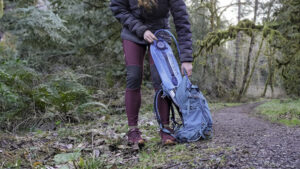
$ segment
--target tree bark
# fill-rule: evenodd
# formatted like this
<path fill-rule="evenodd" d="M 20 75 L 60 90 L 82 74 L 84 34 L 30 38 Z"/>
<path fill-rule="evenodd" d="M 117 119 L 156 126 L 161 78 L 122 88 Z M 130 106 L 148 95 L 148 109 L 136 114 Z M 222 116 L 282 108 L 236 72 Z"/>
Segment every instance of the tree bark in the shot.
<path fill-rule="evenodd" d="M 248 77 L 250 66 L 250 62 L 252 53 L 255 40 L 255 36 L 256 35 L 252 34 L 250 42 L 249 50 L 247 58 L 246 66 L 244 72 L 243 80 L 242 83 L 242 87 L 240 89 L 239 94 L 237 98 L 238 101 L 240 101 L 240 100 L 243 95 L 245 87 L 246 82 Z M 258 7 L 258 0 L 255 0 L 254 16 L 253 21 L 255 24 L 256 22 L 257 13 Z"/>
<path fill-rule="evenodd" d="M 236 87 L 237 71 L 238 63 L 240 56 L 239 57 L 240 45 L 239 47 L 241 37 L 240 36 L 240 31 L 239 33 L 238 31 L 235 45 L 236 47 L 235 59 L 234 70 L 234 76 L 233 83 Z M 237 0 L 238 2 L 238 23 L 240 22 L 241 16 L 241 0 Z"/>
<path fill-rule="evenodd" d="M 267 86 L 270 85 L 272 94 L 272 98 L 273 97 L 274 89 L 273 85 L 275 70 L 273 63 L 275 61 L 273 61 L 274 59 L 273 58 L 275 53 L 275 49 L 273 52 L 269 45 L 269 54 L 267 54 L 268 64 L 269 73 L 268 76 L 267 80 L 265 84 L 264 90 L 261 96 L 264 97 L 265 97 L 267 90 Z M 274 3 L 274 1 L 271 1 L 268 7 L 267 18 L 267 23 L 270 19 L 270 17 L 271 9 Z"/>
<path fill-rule="evenodd" d="M 275 70 L 274 61 L 275 49 L 272 50 L 269 45 L 270 50 L 269 48 L 269 53 L 265 55 L 267 55 L 268 64 L 268 68 L 269 72 L 267 80 L 265 84 L 265 87 L 262 95 L 260 96 L 265 97 L 268 85 L 270 85 L 272 93 L 273 96 L 274 89 L 273 85 Z"/>
<path fill-rule="evenodd" d="M 250 75 L 247 81 L 246 86 L 243 92 L 243 96 L 244 95 L 246 94 L 250 84 L 252 78 L 254 73 L 254 71 L 256 67 L 257 62 L 260 55 L 261 51 L 264 41 L 264 36 L 262 36 L 262 37 L 259 48 L 258 52 L 257 52 L 255 57 L 254 60 L 251 70 Z"/>
<path fill-rule="evenodd" d="M 4 5 L 3 0 L 0 0 L 0 19 L 1 19 L 4 13 Z"/>

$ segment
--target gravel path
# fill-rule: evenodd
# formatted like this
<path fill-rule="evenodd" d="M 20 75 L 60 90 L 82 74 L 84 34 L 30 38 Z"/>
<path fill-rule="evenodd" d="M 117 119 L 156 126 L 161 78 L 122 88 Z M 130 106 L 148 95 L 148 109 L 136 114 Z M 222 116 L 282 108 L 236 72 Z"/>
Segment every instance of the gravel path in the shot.
<path fill-rule="evenodd" d="M 255 115 L 254 108 L 260 104 L 258 103 L 253 103 L 234 107 L 224 108 L 213 113 L 214 125 L 214 137 L 211 141 L 210 146 L 214 147 L 218 146 L 223 147 L 232 147 L 230 153 L 227 153 L 225 157 L 225 164 L 222 165 L 222 168 L 300 168 L 300 128 L 295 127 L 293 128 L 271 123 Z"/>

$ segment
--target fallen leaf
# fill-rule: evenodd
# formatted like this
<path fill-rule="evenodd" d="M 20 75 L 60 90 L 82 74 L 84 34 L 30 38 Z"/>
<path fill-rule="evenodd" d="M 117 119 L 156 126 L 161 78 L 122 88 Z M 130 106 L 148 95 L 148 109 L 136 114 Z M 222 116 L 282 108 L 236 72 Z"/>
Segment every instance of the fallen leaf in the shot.
<path fill-rule="evenodd" d="M 58 154 L 54 156 L 54 160 L 56 164 L 62 164 L 67 162 L 76 160 L 80 157 L 81 153 L 80 152 L 77 152 L 73 153 L 68 153 Z"/>
<path fill-rule="evenodd" d="M 118 147 L 117 145 L 118 149 L 124 149 L 129 148 L 127 146 L 123 145 L 118 145 Z"/>
<path fill-rule="evenodd" d="M 58 165 L 60 166 L 56 166 L 56 168 L 61 169 L 69 169 L 71 168 L 67 165 Z"/>
<path fill-rule="evenodd" d="M 36 167 L 40 165 L 42 165 L 42 163 L 40 162 L 35 162 L 34 161 L 33 166 Z"/>
<path fill-rule="evenodd" d="M 80 143 L 77 147 L 77 148 L 82 149 L 86 148 L 89 143 Z"/>

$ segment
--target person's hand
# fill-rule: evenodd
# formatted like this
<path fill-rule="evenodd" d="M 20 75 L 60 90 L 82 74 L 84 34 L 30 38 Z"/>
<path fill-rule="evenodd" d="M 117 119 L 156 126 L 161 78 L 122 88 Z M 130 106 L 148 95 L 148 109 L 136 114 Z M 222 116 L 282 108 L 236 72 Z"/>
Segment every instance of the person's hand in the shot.
<path fill-rule="evenodd" d="M 193 65 L 192 67 L 192 62 L 185 62 L 181 64 L 181 73 L 184 74 L 184 70 L 186 70 L 188 76 L 191 76 L 192 75 L 192 71 Z"/>
<path fill-rule="evenodd" d="M 148 30 L 147 29 L 144 33 L 143 37 L 145 38 L 143 39 L 150 43 L 153 43 L 154 40 L 157 40 L 156 36 L 150 31 Z"/>

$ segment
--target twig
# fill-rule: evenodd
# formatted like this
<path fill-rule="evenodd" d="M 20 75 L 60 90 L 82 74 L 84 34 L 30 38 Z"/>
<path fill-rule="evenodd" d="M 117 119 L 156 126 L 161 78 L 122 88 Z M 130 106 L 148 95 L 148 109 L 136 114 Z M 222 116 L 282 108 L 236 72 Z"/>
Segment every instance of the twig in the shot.
<path fill-rule="evenodd" d="M 95 158 L 94 145 L 94 134 L 92 130 L 92 146 L 93 156 L 93 160 Z"/>
<path fill-rule="evenodd" d="M 1 166 L 1 168 L 5 168 L 3 167 L 5 163 L 5 161 L 4 161 Z"/>
<path fill-rule="evenodd" d="M 76 169 L 77 169 L 77 166 L 74 159 L 73 161 L 72 161 L 75 168 Z"/>

